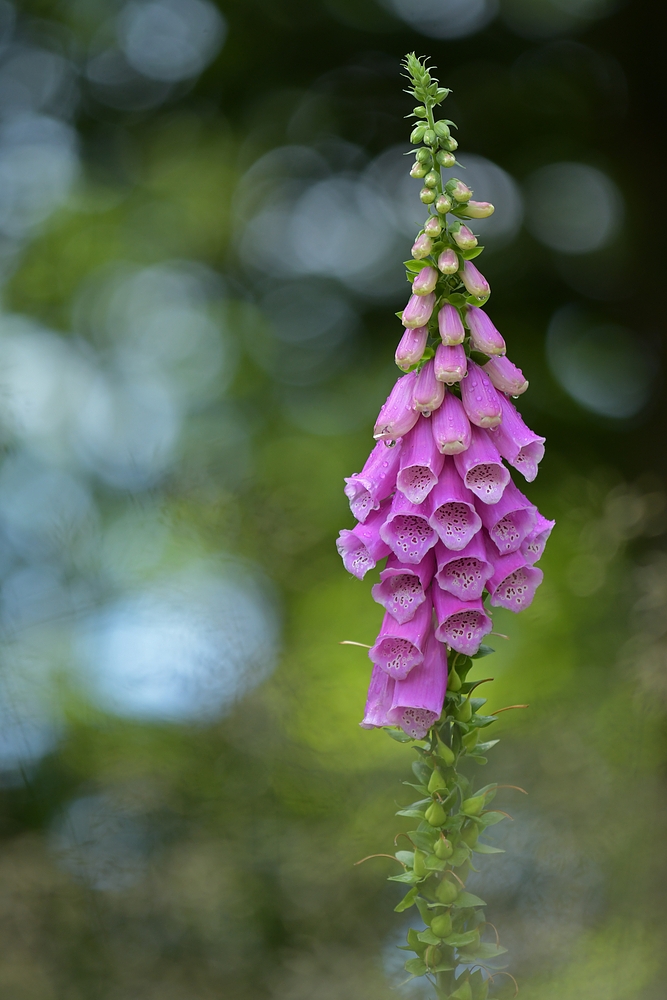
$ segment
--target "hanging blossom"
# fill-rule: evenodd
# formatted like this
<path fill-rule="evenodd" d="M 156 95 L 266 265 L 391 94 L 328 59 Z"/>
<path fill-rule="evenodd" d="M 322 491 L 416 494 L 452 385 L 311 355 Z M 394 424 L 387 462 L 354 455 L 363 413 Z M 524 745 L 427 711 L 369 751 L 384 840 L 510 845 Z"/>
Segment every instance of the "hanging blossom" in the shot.
<path fill-rule="evenodd" d="M 362 727 L 383 728 L 398 742 L 412 742 L 419 757 L 412 766 L 420 799 L 397 814 L 419 822 L 404 835 L 411 847 L 394 855 L 404 871 L 390 878 L 409 887 L 397 911 L 417 906 L 425 927 L 408 931 L 407 948 L 416 954 L 404 966 L 411 976 L 428 976 L 439 998 L 485 1000 L 500 971 L 505 950 L 484 920 L 483 900 L 464 889 L 474 853 L 498 853 L 480 837 L 507 814 L 487 808 L 499 787 L 494 783 L 477 789 L 458 769 L 464 758 L 484 765 L 486 752 L 498 741 L 485 741 L 481 734 L 496 718 L 483 712 L 485 699 L 472 696 L 479 682 L 466 680 L 475 659 L 494 651 L 483 642 L 491 632 L 493 607 L 518 612 L 529 606 L 544 575 L 537 565 L 553 526 L 514 482 L 535 480 L 546 440 L 527 427 L 513 401 L 529 388 L 522 372 L 507 356 L 505 340 L 485 308 L 491 286 L 473 262 L 483 250 L 470 226 L 495 211 L 490 203 L 473 200 L 473 192 L 460 178 L 443 179 L 443 172 L 456 166 L 454 122 L 434 119 L 434 110 L 449 94 L 413 53 L 404 64 L 417 105 L 411 142 L 419 147 L 410 174 L 424 182 L 419 196 L 430 212 L 405 264 L 412 291 L 400 318 L 404 329 L 394 359 L 402 372 L 380 411 L 374 430 L 375 446 L 362 470 L 346 479 L 345 492 L 357 525 L 341 531 L 337 545 L 346 569 L 360 579 L 385 559 L 371 595 L 386 610 L 379 633 L 368 654 L 373 665 Z"/>

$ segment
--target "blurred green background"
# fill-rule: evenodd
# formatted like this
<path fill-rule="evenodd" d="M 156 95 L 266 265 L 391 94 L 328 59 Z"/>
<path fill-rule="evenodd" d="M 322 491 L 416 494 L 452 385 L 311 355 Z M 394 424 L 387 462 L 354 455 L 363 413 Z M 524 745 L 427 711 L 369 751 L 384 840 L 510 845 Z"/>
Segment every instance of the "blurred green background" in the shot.
<path fill-rule="evenodd" d="M 530 701 L 529 711 L 501 714 L 488 778 L 526 787 L 527 799 L 508 789 L 498 801 L 515 819 L 496 829 L 507 854 L 486 859 L 472 889 L 486 898 L 526 1000 L 658 998 L 665 993 L 667 688 L 667 585 L 662 307 L 663 223 L 664 9 L 651 0 L 217 0 L 28 0 L 17 7 L 0 0 L 0 427 L 5 451 L 0 473 L 0 996 L 5 1000 L 342 1000 L 423 996 L 418 983 L 402 990 L 398 951 L 412 911 L 398 916 L 390 861 L 353 862 L 372 852 L 391 851 L 412 751 L 359 726 L 370 667 L 364 651 L 339 641 L 372 642 L 381 617 L 368 584 L 347 577 L 334 550 L 337 530 L 351 524 L 341 479 L 360 468 L 371 445 L 371 423 L 397 372 L 392 363 L 406 291 L 402 262 L 425 215 L 404 156 L 410 127 L 398 64 L 406 51 L 430 54 L 451 94 L 445 113 L 457 122 L 466 181 L 498 211 L 476 227 L 488 247 L 481 264 L 494 289 L 490 310 L 532 386 L 520 405 L 530 425 L 548 437 L 547 457 L 529 495 L 558 523 L 543 561 L 546 581 L 526 614 L 497 613 L 498 653 L 479 667 L 494 676 L 489 708 Z"/>

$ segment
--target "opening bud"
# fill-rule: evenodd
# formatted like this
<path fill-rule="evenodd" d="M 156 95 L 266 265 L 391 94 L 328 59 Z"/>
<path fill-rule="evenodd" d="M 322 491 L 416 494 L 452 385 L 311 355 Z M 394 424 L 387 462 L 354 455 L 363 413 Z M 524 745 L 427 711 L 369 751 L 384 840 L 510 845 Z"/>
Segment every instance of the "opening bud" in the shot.
<path fill-rule="evenodd" d="M 478 219 L 486 218 L 492 215 L 495 209 L 492 203 L 471 200 L 466 203 L 465 210 L 468 217 Z"/>
<path fill-rule="evenodd" d="M 445 184 L 445 190 L 457 203 L 467 203 L 470 199 L 473 192 L 464 182 L 457 178 L 452 178 Z"/>
<path fill-rule="evenodd" d="M 465 261 L 463 267 L 459 272 L 462 281 L 468 292 L 473 296 L 480 299 L 486 299 L 490 294 L 490 286 L 486 279 L 471 261 Z"/>
<path fill-rule="evenodd" d="M 435 171 L 431 170 L 426 175 L 424 182 L 427 187 L 432 188 L 436 188 L 438 183 L 438 175 Z"/>
<path fill-rule="evenodd" d="M 395 355 L 395 360 L 398 367 L 402 370 L 406 372 L 420 361 L 424 352 L 428 337 L 428 328 L 425 326 L 414 328 L 406 328 L 397 348 Z"/>
<path fill-rule="evenodd" d="M 434 291 L 439 275 L 437 270 L 433 267 L 424 267 L 415 277 L 413 283 L 413 293 L 419 295 L 427 295 Z"/>
<path fill-rule="evenodd" d="M 412 247 L 411 252 L 412 257 L 418 260 L 427 257 L 431 252 L 433 244 L 431 238 L 425 234 L 421 234 L 416 240 Z"/>
<path fill-rule="evenodd" d="M 445 214 L 453 209 L 453 202 L 447 195 L 443 194 L 436 199 L 435 208 L 439 214 Z"/>
<path fill-rule="evenodd" d="M 439 255 L 437 262 L 438 269 L 444 274 L 455 274 L 459 269 L 459 259 L 454 249 L 448 248 Z"/>
<path fill-rule="evenodd" d="M 405 327 L 414 328 L 424 326 L 427 324 L 435 305 L 435 293 L 429 293 L 431 294 L 421 295 L 412 294 L 402 314 L 402 322 Z"/>
<path fill-rule="evenodd" d="M 458 247 L 462 250 L 470 250 L 477 246 L 478 240 L 472 232 L 467 226 L 459 224 L 457 227 L 452 229 L 452 236 Z"/>
<path fill-rule="evenodd" d="M 438 216 L 431 215 L 426 221 L 424 225 L 424 233 L 430 237 L 438 237 L 442 230 L 442 223 Z"/>
<path fill-rule="evenodd" d="M 423 204 L 430 204 L 434 202 L 436 197 L 436 192 L 432 189 L 428 187 L 423 187 L 420 191 L 420 199 Z"/>
<path fill-rule="evenodd" d="M 465 330 L 458 309 L 447 302 L 438 312 L 438 326 L 443 345 L 457 345 L 462 344 L 465 338 Z"/>
<path fill-rule="evenodd" d="M 446 139 L 440 140 L 445 149 L 451 152 L 455 151 L 458 147 L 458 141 L 451 136 Z"/>
<path fill-rule="evenodd" d="M 444 168 L 450 168 L 454 166 L 456 162 L 455 156 L 450 152 L 441 149 L 436 155 L 437 162 Z"/>
<path fill-rule="evenodd" d="M 420 179 L 426 176 L 427 170 L 426 166 L 416 161 L 412 166 L 410 172 L 411 178 Z"/>

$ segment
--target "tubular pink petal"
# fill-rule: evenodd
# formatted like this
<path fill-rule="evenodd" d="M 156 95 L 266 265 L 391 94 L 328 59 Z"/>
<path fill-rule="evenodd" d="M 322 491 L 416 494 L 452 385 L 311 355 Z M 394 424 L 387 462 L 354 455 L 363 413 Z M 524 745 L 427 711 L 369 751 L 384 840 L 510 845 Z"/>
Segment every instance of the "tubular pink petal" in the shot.
<path fill-rule="evenodd" d="M 469 601 L 481 598 L 487 581 L 493 573 L 493 567 L 487 556 L 483 533 L 480 531 L 474 535 L 466 547 L 457 553 L 448 549 L 440 542 L 436 545 L 435 554 L 437 561 L 436 579 L 438 586 L 460 600 Z"/>
<path fill-rule="evenodd" d="M 441 453 L 448 455 L 454 455 L 466 450 L 471 444 L 471 431 L 470 424 L 460 399 L 450 392 L 446 392 L 443 403 L 431 418 L 431 427 L 435 443 Z"/>
<path fill-rule="evenodd" d="M 401 727 L 407 735 L 415 739 L 423 739 L 430 728 L 439 718 L 443 708 L 447 682 L 447 661 L 446 650 L 431 631 L 427 641 L 423 662 L 413 668 L 407 678 L 395 682 L 391 707 L 387 714 L 392 723 Z"/>
<path fill-rule="evenodd" d="M 467 311 L 466 318 L 470 333 L 472 348 L 488 355 L 505 355 L 506 351 L 505 341 L 491 320 L 483 309 L 473 306 L 469 306 Z"/>
<path fill-rule="evenodd" d="M 531 482 L 536 478 L 539 464 L 544 455 L 545 438 L 538 435 L 528 428 L 512 403 L 503 393 L 498 393 L 502 411 L 502 423 L 490 431 L 491 440 L 495 443 L 500 454 L 516 469 L 523 475 L 527 482 Z"/>
<path fill-rule="evenodd" d="M 341 529 L 336 544 L 339 553 L 347 570 L 359 579 L 363 579 L 367 571 L 373 568 L 379 560 L 390 554 L 390 548 L 380 537 L 380 531 L 388 512 L 389 503 L 387 502 L 367 516 L 365 523 L 356 525 L 353 530 Z"/>
<path fill-rule="evenodd" d="M 436 379 L 433 358 L 424 364 L 419 372 L 413 398 L 413 404 L 415 409 L 427 416 L 438 409 L 443 402 L 445 391 L 443 382 Z"/>
<path fill-rule="evenodd" d="M 544 517 L 538 511 L 536 515 L 536 522 L 534 527 L 522 544 L 521 551 L 525 558 L 528 565 L 532 565 L 538 561 L 542 556 L 548 539 L 555 524 L 555 520 L 549 520 Z"/>
<path fill-rule="evenodd" d="M 379 441 L 372 450 L 361 472 L 345 478 L 344 492 L 349 500 L 351 512 L 358 521 L 363 523 L 371 512 L 378 509 L 381 501 L 388 497 L 395 488 L 402 444 L 401 438 L 391 448 L 385 441 Z"/>
<path fill-rule="evenodd" d="M 463 250 L 470 250 L 477 246 L 477 239 L 470 229 L 465 225 L 461 225 L 458 229 L 452 230 L 451 235 L 458 247 Z"/>
<path fill-rule="evenodd" d="M 432 611 L 432 602 L 429 595 L 426 600 L 417 608 L 415 614 L 409 621 L 399 624 L 389 612 L 385 614 L 380 632 L 374 645 L 369 651 L 369 659 L 396 680 L 404 679 L 413 668 L 423 661 L 426 642 L 431 629 Z"/>
<path fill-rule="evenodd" d="M 415 241 L 411 250 L 411 254 L 414 259 L 423 259 L 431 253 L 432 247 L 432 240 L 428 235 L 422 234 Z"/>
<path fill-rule="evenodd" d="M 528 564 L 523 554 L 519 550 L 508 555 L 492 556 L 494 567 L 494 572 L 487 585 L 491 597 L 490 602 L 492 606 L 501 607 L 517 613 L 529 606 L 533 599 L 537 588 L 543 580 L 543 574 L 541 570 Z"/>
<path fill-rule="evenodd" d="M 521 370 L 512 363 L 507 357 L 492 357 L 482 368 L 489 378 L 496 389 L 510 395 L 517 396 L 525 392 L 529 384 L 525 379 Z"/>
<path fill-rule="evenodd" d="M 438 311 L 438 326 L 443 345 L 449 346 L 462 344 L 465 338 L 465 329 L 458 310 L 452 304 L 446 304 Z"/>
<path fill-rule="evenodd" d="M 486 218 L 493 214 L 495 210 L 494 206 L 490 203 L 471 200 L 465 205 L 465 212 L 469 217 L 477 219 Z"/>
<path fill-rule="evenodd" d="M 395 440 L 402 437 L 410 431 L 417 421 L 419 414 L 413 407 L 413 397 L 417 376 L 416 372 L 412 372 L 398 379 L 381 409 L 376 422 L 373 435 L 376 441 Z"/>
<path fill-rule="evenodd" d="M 401 491 L 396 491 L 385 522 L 380 528 L 380 537 L 389 547 L 401 563 L 420 564 L 427 553 L 435 544 L 438 536 L 429 522 L 431 507 L 430 499 L 420 506 L 412 504 Z"/>
<path fill-rule="evenodd" d="M 375 664 L 372 670 L 363 720 L 360 724 L 362 728 L 368 729 L 381 727 L 392 724 L 387 716 L 392 704 L 395 682 L 387 673 Z"/>
<path fill-rule="evenodd" d="M 500 554 L 507 554 L 517 551 L 525 539 L 534 528 L 536 521 L 536 508 L 518 489 L 511 480 L 507 485 L 500 500 L 496 504 L 490 505 L 479 503 L 478 508 L 479 514 L 491 540 Z"/>
<path fill-rule="evenodd" d="M 471 261 L 465 261 L 459 275 L 465 287 L 469 293 L 477 298 L 487 298 L 490 294 L 490 287 L 486 279 Z"/>
<path fill-rule="evenodd" d="M 414 328 L 426 325 L 433 311 L 436 299 L 434 293 L 423 295 L 412 294 L 402 314 L 402 322 L 405 327 Z"/>
<path fill-rule="evenodd" d="M 436 586 L 432 588 L 437 625 L 435 635 L 441 642 L 445 642 L 453 649 L 466 655 L 474 655 L 478 650 L 482 640 L 492 629 L 492 621 L 486 613 L 481 599 L 469 601 L 463 601 Z"/>
<path fill-rule="evenodd" d="M 476 427 L 472 427 L 472 441 L 468 450 L 454 456 L 454 462 L 459 475 L 467 488 L 486 504 L 497 504 L 510 480 L 510 474 L 503 464 L 497 449 L 486 432 Z"/>
<path fill-rule="evenodd" d="M 424 296 L 433 292 L 436 286 L 439 275 L 436 268 L 429 266 L 424 268 L 415 276 L 412 287 L 413 293 L 420 296 Z"/>
<path fill-rule="evenodd" d="M 448 248 L 440 254 L 437 261 L 438 269 L 444 274 L 453 274 L 457 272 L 460 266 L 458 257 L 454 249 Z"/>
<path fill-rule="evenodd" d="M 466 377 L 468 360 L 462 345 L 450 346 L 441 344 L 437 345 L 434 363 L 435 376 L 438 380 L 450 385 L 460 381 Z"/>
<path fill-rule="evenodd" d="M 397 348 L 395 354 L 395 360 L 397 365 L 401 370 L 406 371 L 418 363 L 421 359 L 425 349 L 428 337 L 428 328 L 425 326 L 413 328 L 406 328 Z"/>
<path fill-rule="evenodd" d="M 499 395 L 490 380 L 481 367 L 468 360 L 468 375 L 461 383 L 461 399 L 467 415 L 471 423 L 486 429 L 497 426 L 501 422 L 502 416 L 502 410 Z"/>
<path fill-rule="evenodd" d="M 429 521 L 431 527 L 446 547 L 457 552 L 463 550 L 481 527 L 481 520 L 475 508 L 473 494 L 463 485 L 452 458 L 445 459 L 442 472 L 437 485 L 432 492 L 430 499 L 432 511 Z"/>
<path fill-rule="evenodd" d="M 427 590 L 435 571 L 435 557 L 431 549 L 418 565 L 411 566 L 405 565 L 393 554 L 389 556 L 385 567 L 380 574 L 380 582 L 372 587 L 372 598 L 380 604 L 401 624 L 413 618 L 417 608 L 425 599 Z"/>
<path fill-rule="evenodd" d="M 397 489 L 403 493 L 412 504 L 422 504 L 437 482 L 444 460 L 437 447 L 433 438 L 430 421 L 422 415 L 411 431 L 404 439 L 400 459 L 400 465 L 396 482 Z"/>

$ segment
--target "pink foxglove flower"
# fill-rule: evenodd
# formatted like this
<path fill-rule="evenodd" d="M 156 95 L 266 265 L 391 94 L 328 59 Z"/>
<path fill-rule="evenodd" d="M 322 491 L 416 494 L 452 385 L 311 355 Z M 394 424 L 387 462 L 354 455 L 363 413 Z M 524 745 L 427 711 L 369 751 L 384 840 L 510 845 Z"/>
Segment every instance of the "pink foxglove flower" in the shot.
<path fill-rule="evenodd" d="M 482 366 L 483 371 L 487 374 L 495 388 L 501 392 L 514 396 L 518 396 L 527 390 L 529 384 L 520 369 L 513 364 L 506 356 L 491 357 L 488 362 Z"/>
<path fill-rule="evenodd" d="M 468 217 L 478 219 L 486 218 L 493 214 L 495 209 L 492 203 L 477 201 L 473 200 L 469 200 L 465 206 L 465 213 Z"/>
<path fill-rule="evenodd" d="M 440 408 L 433 413 L 431 424 L 433 436 L 438 448 L 443 454 L 452 455 L 465 451 L 470 447 L 471 439 L 471 427 L 460 399 L 448 391 Z"/>
<path fill-rule="evenodd" d="M 434 609 L 437 623 L 435 634 L 440 641 L 448 644 L 452 649 L 469 656 L 474 655 L 478 650 L 483 638 L 492 630 L 492 621 L 486 613 L 481 599 L 469 601 L 463 601 L 435 585 L 432 589 Z"/>
<path fill-rule="evenodd" d="M 443 382 L 436 379 L 433 359 L 429 359 L 419 371 L 413 397 L 414 408 L 426 416 L 439 409 L 444 399 L 445 389 Z"/>
<path fill-rule="evenodd" d="M 454 551 L 461 551 L 467 546 L 472 538 L 481 528 L 482 522 L 476 510 L 473 495 L 464 485 L 451 458 L 446 458 L 441 477 L 430 498 L 432 510 L 429 523 L 445 546 Z"/>
<path fill-rule="evenodd" d="M 499 397 L 502 410 L 502 423 L 491 430 L 490 435 L 501 455 L 516 469 L 523 475 L 527 482 L 532 482 L 537 476 L 538 466 L 544 455 L 545 438 L 538 435 L 529 429 L 511 402 L 504 394 L 500 392 Z"/>
<path fill-rule="evenodd" d="M 466 225 L 462 225 L 457 229 L 452 230 L 451 234 L 454 241 L 461 250 L 470 250 L 477 246 L 477 239 L 470 229 Z"/>
<path fill-rule="evenodd" d="M 487 298 L 490 294 L 490 287 L 486 279 L 471 261 L 465 261 L 463 267 L 459 272 L 460 279 L 469 293 L 477 298 Z"/>
<path fill-rule="evenodd" d="M 370 729 L 390 725 L 388 715 L 393 699 L 395 680 L 377 665 L 373 665 L 363 720 L 360 724 L 362 728 Z"/>
<path fill-rule="evenodd" d="M 535 526 L 522 544 L 521 551 L 525 557 L 527 564 L 532 565 L 538 561 L 542 556 L 548 539 L 555 524 L 555 521 L 546 519 L 537 511 Z"/>
<path fill-rule="evenodd" d="M 461 399 L 467 415 L 471 423 L 483 428 L 491 428 L 497 426 L 502 420 L 502 407 L 499 395 L 482 368 L 469 360 L 468 365 L 468 375 L 461 383 Z"/>
<path fill-rule="evenodd" d="M 427 266 L 420 271 L 415 277 L 412 285 L 413 293 L 420 296 L 424 296 L 433 292 L 436 286 L 439 275 L 437 270 L 433 267 Z"/>
<path fill-rule="evenodd" d="M 351 512 L 358 521 L 364 522 L 371 512 L 378 509 L 381 501 L 388 497 L 395 489 L 396 477 L 399 467 L 402 439 L 399 439 L 392 448 L 383 441 L 379 441 L 372 450 L 361 472 L 345 478 L 344 491 L 349 500 Z"/>
<path fill-rule="evenodd" d="M 402 314 L 401 321 L 405 327 L 414 328 L 426 325 L 433 311 L 435 304 L 435 293 L 429 293 L 431 294 L 421 295 L 412 294 Z"/>
<path fill-rule="evenodd" d="M 419 506 L 410 502 L 402 492 L 396 491 L 384 524 L 380 528 L 380 537 L 401 562 L 415 565 L 421 563 L 428 551 L 435 545 L 438 535 L 428 519 L 431 513 L 431 504 L 428 499 Z"/>
<path fill-rule="evenodd" d="M 410 620 L 414 615 L 418 606 L 426 600 L 426 593 L 433 577 L 436 566 L 433 550 L 429 550 L 419 564 L 413 565 L 401 563 L 394 554 L 389 556 L 384 570 L 380 574 L 380 582 L 372 587 L 372 598 L 380 604 L 400 623 Z"/>
<path fill-rule="evenodd" d="M 419 363 L 424 353 L 428 337 L 428 328 L 425 326 L 413 328 L 406 328 L 395 352 L 395 360 L 398 367 L 403 371 L 407 371 L 415 365 Z"/>
<path fill-rule="evenodd" d="M 418 260 L 426 257 L 431 253 L 432 247 L 432 240 L 428 235 L 422 234 L 415 241 L 411 250 L 411 254 L 413 258 Z"/>
<path fill-rule="evenodd" d="M 490 505 L 479 503 L 478 510 L 483 524 L 491 540 L 500 554 L 516 552 L 535 526 L 536 520 L 536 508 L 517 488 L 511 480 L 506 487 L 501 498 L 496 504 Z"/>
<path fill-rule="evenodd" d="M 510 474 L 503 464 L 500 455 L 486 432 L 476 427 L 472 427 L 472 441 L 469 450 L 453 456 L 456 468 L 465 486 L 486 504 L 494 504 L 499 501 L 510 479 Z"/>
<path fill-rule="evenodd" d="M 492 556 L 492 561 L 494 565 L 494 572 L 488 583 L 488 588 L 491 595 L 490 602 L 492 606 L 502 607 L 517 613 L 529 606 L 533 599 L 537 588 L 543 580 L 543 572 L 536 567 L 528 564 L 525 557 L 521 552 L 517 551 L 505 556 Z"/>
<path fill-rule="evenodd" d="M 417 376 L 414 371 L 397 380 L 390 394 L 381 409 L 376 422 L 373 435 L 375 440 L 392 441 L 404 436 L 416 424 L 419 414 L 413 407 L 413 395 Z"/>
<path fill-rule="evenodd" d="M 398 489 L 414 504 L 421 504 L 429 494 L 438 480 L 444 461 L 443 455 L 439 452 L 431 431 L 431 422 L 425 417 L 421 415 L 419 420 L 403 441 L 396 483 Z"/>
<path fill-rule="evenodd" d="M 474 350 L 490 355 L 505 355 L 506 351 L 505 341 L 493 323 L 484 310 L 478 307 L 470 306 L 465 317 L 470 330 L 471 346 Z"/>
<path fill-rule="evenodd" d="M 342 529 L 336 544 L 346 570 L 362 580 L 366 573 L 376 565 L 377 561 L 389 555 L 390 549 L 380 536 L 380 532 L 388 513 L 388 502 L 367 516 L 365 523 L 356 525 L 352 530 Z"/>
<path fill-rule="evenodd" d="M 438 311 L 438 326 L 443 346 L 462 344 L 465 338 L 465 330 L 458 309 L 450 304 L 446 304 Z"/>
<path fill-rule="evenodd" d="M 477 600 L 482 597 L 486 583 L 493 573 L 493 567 L 487 557 L 486 545 L 482 532 L 477 532 L 465 548 L 457 552 L 447 548 L 439 541 L 434 550 L 437 563 L 437 572 L 435 577 L 438 586 L 463 601 Z"/>
<path fill-rule="evenodd" d="M 431 598 L 427 597 L 409 621 L 399 624 L 389 612 L 385 614 L 380 631 L 375 644 L 368 653 L 370 659 L 396 680 L 405 679 L 412 668 L 423 661 L 427 638 L 431 632 L 432 609 Z"/>
<path fill-rule="evenodd" d="M 434 370 L 437 379 L 448 385 L 461 381 L 467 374 L 468 359 L 462 345 L 447 346 L 442 344 L 437 345 L 434 363 Z"/>
<path fill-rule="evenodd" d="M 438 269 L 444 274 L 449 275 L 454 274 L 458 271 L 460 266 L 459 259 L 456 253 L 453 249 L 449 248 L 443 251 L 442 251 L 437 260 Z"/>
<path fill-rule="evenodd" d="M 423 739 L 430 728 L 439 718 L 442 712 L 447 684 L 447 658 L 445 646 L 431 632 L 427 641 L 423 662 L 412 669 L 406 679 L 395 681 L 392 702 L 387 716 L 391 723 L 401 727 L 405 733 L 415 739 Z"/>

